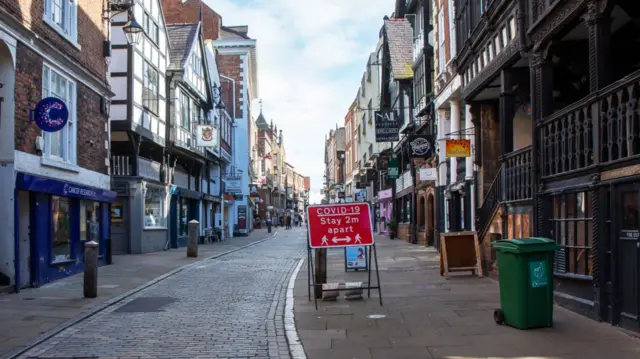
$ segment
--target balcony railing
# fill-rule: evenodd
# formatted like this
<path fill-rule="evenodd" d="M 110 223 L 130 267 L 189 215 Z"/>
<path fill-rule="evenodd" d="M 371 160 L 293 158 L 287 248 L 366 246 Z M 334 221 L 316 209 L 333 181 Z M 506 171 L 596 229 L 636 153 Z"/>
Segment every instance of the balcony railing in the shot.
<path fill-rule="evenodd" d="M 532 150 L 530 145 L 519 150 L 510 153 L 505 156 L 503 160 L 503 177 L 504 181 L 503 188 L 504 194 L 502 199 L 506 202 L 528 200 L 532 198 Z"/>
<path fill-rule="evenodd" d="M 130 156 L 115 155 L 111 157 L 111 163 L 112 175 L 117 176 L 131 176 L 133 171 Z"/>
<path fill-rule="evenodd" d="M 640 109 L 638 105 L 640 98 L 640 70 L 591 95 L 544 119 L 539 126 L 540 162 L 543 178 L 572 173 L 589 169 L 600 164 L 610 164 L 640 157 Z"/>

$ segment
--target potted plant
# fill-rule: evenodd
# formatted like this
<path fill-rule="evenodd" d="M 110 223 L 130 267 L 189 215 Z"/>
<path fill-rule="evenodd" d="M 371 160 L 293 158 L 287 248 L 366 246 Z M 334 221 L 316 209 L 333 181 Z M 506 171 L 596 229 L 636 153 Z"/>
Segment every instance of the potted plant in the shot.
<path fill-rule="evenodd" d="M 389 236 L 391 240 L 395 239 L 397 231 L 397 223 L 395 219 L 393 218 L 389 220 L 388 224 L 389 232 Z"/>

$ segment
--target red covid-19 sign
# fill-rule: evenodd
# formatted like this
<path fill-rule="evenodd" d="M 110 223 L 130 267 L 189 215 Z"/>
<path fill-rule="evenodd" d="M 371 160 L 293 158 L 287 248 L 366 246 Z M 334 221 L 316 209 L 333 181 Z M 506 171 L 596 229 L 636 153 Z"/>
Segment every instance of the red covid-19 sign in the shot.
<path fill-rule="evenodd" d="M 311 248 L 332 248 L 352 246 L 365 246 L 374 244 L 374 240 L 371 221 L 370 208 L 368 203 L 352 203 L 348 204 L 310 205 L 307 209 L 309 237 L 309 243 Z"/>

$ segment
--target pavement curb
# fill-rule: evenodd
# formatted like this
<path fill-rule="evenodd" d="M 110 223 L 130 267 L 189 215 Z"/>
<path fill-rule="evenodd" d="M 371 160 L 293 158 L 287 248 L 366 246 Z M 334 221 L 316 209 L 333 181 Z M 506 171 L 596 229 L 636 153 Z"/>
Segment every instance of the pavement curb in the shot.
<path fill-rule="evenodd" d="M 39 345 L 72 326 L 96 315 L 110 307 L 117 304 L 131 296 L 140 292 L 170 277 L 198 264 L 203 261 L 214 259 L 231 254 L 238 251 L 254 246 L 274 238 L 278 235 L 279 231 L 278 229 L 272 235 L 257 241 L 222 253 L 216 254 L 174 269 L 138 287 L 110 299 L 83 313 L 76 317 L 64 322 L 33 340 L 29 342 L 22 347 L 9 352 L 0 357 L 0 359 L 15 359 L 31 350 L 35 347 Z"/>
<path fill-rule="evenodd" d="M 298 274 L 305 260 L 306 259 L 300 259 L 289 280 L 286 296 L 286 300 L 284 317 L 284 321 L 286 336 L 289 346 L 289 351 L 292 359 L 307 359 L 307 357 L 302 344 L 299 338 L 295 323 L 294 304 L 295 303 L 294 294 L 295 283 Z"/>

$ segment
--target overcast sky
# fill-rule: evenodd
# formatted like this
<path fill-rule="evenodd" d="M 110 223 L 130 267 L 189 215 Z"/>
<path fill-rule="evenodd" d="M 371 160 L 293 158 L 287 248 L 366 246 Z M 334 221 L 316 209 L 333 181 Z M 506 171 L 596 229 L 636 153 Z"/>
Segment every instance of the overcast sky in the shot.
<path fill-rule="evenodd" d="M 283 132 L 288 162 L 304 175 L 311 177 L 311 203 L 319 202 L 324 166 L 324 140 L 329 129 L 344 125 L 344 118 L 350 104 L 355 98 L 361 77 L 366 68 L 366 58 L 375 48 L 384 16 L 392 13 L 395 0 L 205 0 L 207 4 L 222 16 L 224 26 L 249 25 L 249 37 L 257 39 L 258 61 L 259 96 L 263 101 L 264 114 L 268 121 L 272 119 Z M 253 105 L 257 115 L 258 105 L 257 101 Z"/>

